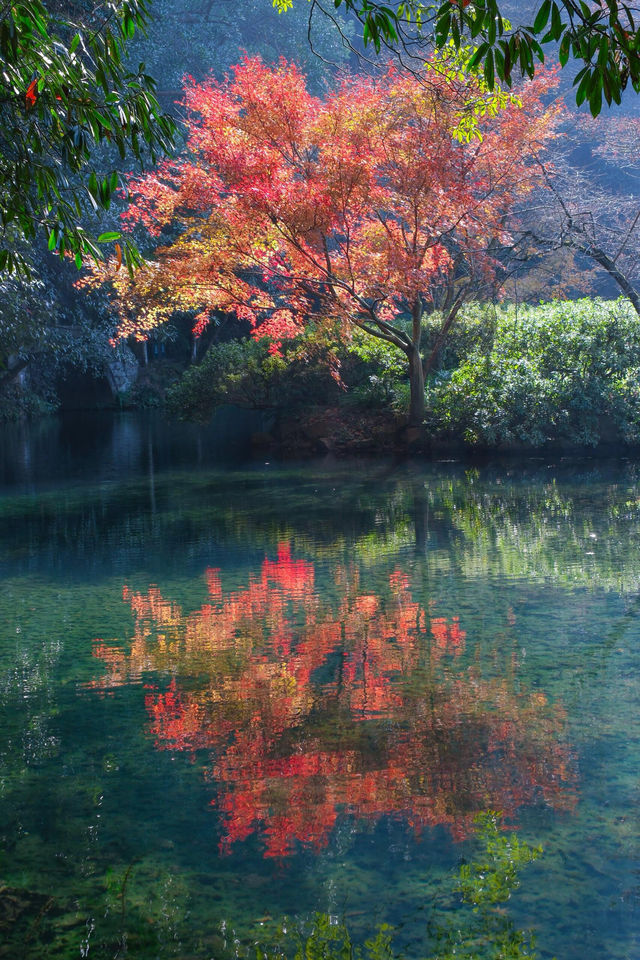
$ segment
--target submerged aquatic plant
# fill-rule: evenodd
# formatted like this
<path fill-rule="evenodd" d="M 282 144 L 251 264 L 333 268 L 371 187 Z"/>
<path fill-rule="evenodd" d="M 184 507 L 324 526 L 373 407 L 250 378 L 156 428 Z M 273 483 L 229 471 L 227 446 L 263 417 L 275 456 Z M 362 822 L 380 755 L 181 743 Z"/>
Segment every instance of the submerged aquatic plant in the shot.
<path fill-rule="evenodd" d="M 450 886 L 442 890 L 430 906 L 424 958 L 430 960 L 536 960 L 535 941 L 533 932 L 517 928 L 503 906 L 520 885 L 520 869 L 542 855 L 542 847 L 531 845 L 501 825 L 501 815 L 492 810 L 476 816 L 476 839 L 479 849 L 474 860 L 462 863 L 457 874 L 451 878 Z M 324 912 L 314 914 L 307 927 L 285 921 L 278 928 L 271 943 L 256 943 L 256 960 L 394 960 L 403 956 L 394 945 L 393 928 L 384 923 L 361 945 L 355 943 L 345 920 Z"/>
<path fill-rule="evenodd" d="M 475 819 L 480 849 L 475 859 L 461 865 L 452 890 L 462 897 L 462 907 L 442 923 L 436 911 L 428 927 L 433 951 L 428 955 L 434 960 L 532 960 L 536 957 L 534 933 L 516 927 L 503 906 L 520 884 L 519 874 L 522 867 L 536 860 L 542 853 L 541 846 L 532 846 L 518 837 L 514 832 L 501 830 L 500 815 L 491 810 L 478 815 Z"/>

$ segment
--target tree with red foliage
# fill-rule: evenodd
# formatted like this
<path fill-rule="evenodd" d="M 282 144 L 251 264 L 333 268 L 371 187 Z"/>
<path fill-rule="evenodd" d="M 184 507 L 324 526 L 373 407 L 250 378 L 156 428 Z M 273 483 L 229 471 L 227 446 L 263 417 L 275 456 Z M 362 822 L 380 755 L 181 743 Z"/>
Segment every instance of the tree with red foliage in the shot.
<path fill-rule="evenodd" d="M 156 261 L 134 278 L 115 273 L 111 278 L 119 296 L 123 335 L 143 332 L 166 320 L 176 308 L 196 311 L 198 330 L 216 311 L 232 312 L 251 323 L 256 336 L 278 340 L 295 335 L 305 323 L 329 323 L 346 338 L 353 325 L 393 345 L 406 356 L 411 390 L 410 425 L 420 425 L 424 415 L 424 378 L 463 301 L 496 281 L 495 249 L 508 239 L 504 223 L 516 199 L 521 199 L 539 181 L 540 171 L 532 159 L 554 132 L 560 107 L 544 105 L 543 98 L 556 81 L 543 73 L 516 93 L 490 92 L 482 78 L 466 68 L 464 58 L 451 52 L 430 63 L 425 82 L 390 67 L 382 75 L 347 77 L 324 100 L 311 96 L 297 67 L 285 62 L 270 67 L 257 59 L 244 59 L 224 82 L 189 83 L 186 94 L 189 122 L 188 157 L 130 183 L 134 200 L 124 217 L 159 237 L 164 227 L 180 228 L 180 238 L 156 251 Z M 432 356 L 424 362 L 421 353 L 422 314 L 433 309 L 442 310 L 442 329 Z"/>

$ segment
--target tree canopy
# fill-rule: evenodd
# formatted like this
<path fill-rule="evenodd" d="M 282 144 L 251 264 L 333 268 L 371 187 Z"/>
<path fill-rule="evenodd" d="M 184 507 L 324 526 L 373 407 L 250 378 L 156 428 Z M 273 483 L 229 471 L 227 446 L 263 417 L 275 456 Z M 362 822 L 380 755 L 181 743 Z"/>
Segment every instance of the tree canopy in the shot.
<path fill-rule="evenodd" d="M 508 239 L 504 221 L 513 204 L 539 181 L 539 168 L 530 161 L 554 131 L 559 107 L 543 105 L 541 98 L 555 81 L 542 74 L 517 94 L 488 91 L 486 85 L 452 52 L 434 64 L 427 84 L 417 82 L 413 75 L 391 68 L 384 75 L 348 77 L 324 99 L 311 96 L 297 67 L 283 62 L 274 67 L 246 58 L 226 81 L 190 85 L 185 98 L 191 114 L 187 156 L 129 184 L 134 201 L 123 217 L 159 238 L 166 227 L 181 231 L 176 240 L 157 249 L 156 260 L 133 278 L 117 273 L 98 274 L 116 287 L 123 335 L 145 332 L 166 321 L 176 309 L 196 313 L 196 333 L 219 311 L 233 313 L 252 327 L 256 336 L 277 340 L 293 336 L 310 322 L 334 325 L 346 337 L 353 325 L 393 345 L 406 356 L 411 379 L 411 422 L 421 423 L 424 409 L 423 362 L 420 352 L 423 312 L 435 308 L 442 310 L 444 337 L 464 299 L 493 282 L 497 271 L 496 247 Z"/>
<path fill-rule="evenodd" d="M 116 170 L 99 177 L 91 163 L 98 145 L 111 145 L 122 159 L 130 153 L 142 163 L 146 155 L 153 162 L 171 146 L 175 130 L 172 120 L 161 111 L 154 93 L 155 85 L 142 63 L 134 70 L 126 62 L 127 45 L 139 30 L 143 30 L 149 15 L 147 0 L 112 0 L 103 4 L 75 5 L 71 8 L 35 0 L 5 6 L 0 16 L 0 56 L 3 67 L 0 83 L 0 217 L 2 232 L 0 243 L 0 271 L 27 270 L 25 258 L 18 252 L 15 240 L 31 240 L 44 231 L 50 249 L 60 254 L 71 253 L 79 266 L 85 256 L 100 258 L 101 251 L 83 225 L 85 210 L 107 210 L 119 182 Z M 138 259 L 134 246 L 124 242 L 117 255 L 129 266 Z M 120 239 L 116 231 L 98 236 L 99 243 Z"/>
<path fill-rule="evenodd" d="M 556 48 L 560 65 L 565 66 L 571 59 L 580 67 L 574 79 L 577 105 L 587 101 L 593 115 L 599 114 L 604 99 L 608 104 L 619 103 L 627 84 L 640 93 L 640 23 L 636 6 L 614 0 L 597 0 L 589 4 L 581 0 L 544 0 L 536 4 L 524 4 L 525 23 L 512 24 L 504 13 L 507 3 L 496 0 L 441 0 L 432 4 L 412 0 L 334 0 L 334 7 L 346 9 L 362 23 L 364 44 L 372 44 L 378 52 L 383 45 L 399 48 L 410 57 L 419 55 L 424 46 L 441 47 L 450 41 L 459 49 L 471 40 L 477 47 L 474 63 L 482 67 L 485 79 L 491 90 L 496 80 L 510 84 L 515 73 L 532 78 L 536 69 L 545 59 L 544 47 Z M 273 0 L 275 6 L 284 11 L 292 5 L 292 0 Z M 319 0 L 312 0 L 311 8 L 320 7 Z"/>

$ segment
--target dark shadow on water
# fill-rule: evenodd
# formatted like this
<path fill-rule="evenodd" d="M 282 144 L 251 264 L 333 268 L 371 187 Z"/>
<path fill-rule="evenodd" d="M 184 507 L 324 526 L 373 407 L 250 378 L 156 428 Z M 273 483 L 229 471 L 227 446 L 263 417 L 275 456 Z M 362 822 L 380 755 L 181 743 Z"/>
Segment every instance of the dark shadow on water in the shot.
<path fill-rule="evenodd" d="M 25 422 L 3 425 L 0 449 L 0 487 L 31 492 L 48 487 L 57 482 L 107 481 L 120 480 L 151 473 L 183 464 L 200 468 L 240 462 L 250 456 L 252 434 L 265 428 L 262 413 L 222 407 L 209 424 L 201 425 L 170 420 L 160 411 L 114 413 L 109 411 L 71 411 L 45 418 L 35 423 Z"/>

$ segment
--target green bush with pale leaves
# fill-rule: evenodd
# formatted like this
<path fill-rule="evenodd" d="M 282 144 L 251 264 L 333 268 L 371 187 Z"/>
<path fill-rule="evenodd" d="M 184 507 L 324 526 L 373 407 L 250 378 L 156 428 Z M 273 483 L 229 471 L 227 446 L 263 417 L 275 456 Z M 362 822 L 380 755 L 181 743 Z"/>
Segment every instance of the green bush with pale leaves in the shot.
<path fill-rule="evenodd" d="M 640 319 L 627 301 L 574 300 L 531 306 L 474 307 L 487 313 L 486 328 L 494 326 L 490 344 L 479 339 L 461 363 L 452 369 L 436 371 L 428 385 L 427 429 L 432 436 L 483 446 L 540 446 L 550 441 L 592 445 L 604 442 L 640 443 Z M 461 317 L 456 337 L 463 337 L 467 317 Z"/>

